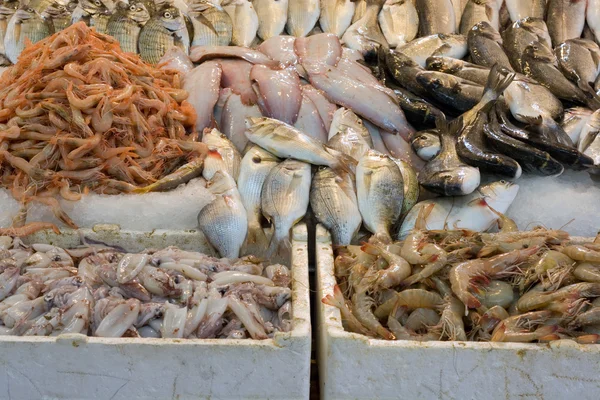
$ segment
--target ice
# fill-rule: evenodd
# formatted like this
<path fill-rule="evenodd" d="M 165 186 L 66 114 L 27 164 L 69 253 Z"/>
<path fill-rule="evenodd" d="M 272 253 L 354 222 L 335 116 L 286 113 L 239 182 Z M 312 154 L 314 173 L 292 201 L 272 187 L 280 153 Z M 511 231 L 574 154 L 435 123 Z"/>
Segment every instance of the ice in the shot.
<path fill-rule="evenodd" d="M 522 178 L 516 181 L 520 188 L 518 195 L 506 214 L 513 219 L 522 230 L 541 224 L 548 228 L 557 229 L 561 228 L 574 236 L 595 236 L 600 229 L 600 185 L 592 180 L 588 173 L 580 171 L 572 171 L 566 170 L 560 177 L 540 177 L 524 174 Z"/>
<path fill-rule="evenodd" d="M 80 228 L 90 228 L 97 224 L 118 224 L 122 229 L 142 231 L 151 231 L 155 229 L 171 229 L 184 230 L 197 228 L 197 216 L 200 210 L 212 200 L 213 196 L 205 187 L 205 180 L 197 179 L 170 192 L 142 194 L 104 195 L 91 194 L 83 197 L 80 201 L 72 202 L 61 200 L 61 204 L 64 210 Z M 12 219 L 19 210 L 19 205 L 6 190 L 2 189 L 0 193 L 0 226 L 7 227 L 11 225 Z M 53 222 L 60 227 L 65 226 L 58 221 L 46 206 L 36 204 L 32 204 L 28 214 L 28 222 L 37 221 Z"/>

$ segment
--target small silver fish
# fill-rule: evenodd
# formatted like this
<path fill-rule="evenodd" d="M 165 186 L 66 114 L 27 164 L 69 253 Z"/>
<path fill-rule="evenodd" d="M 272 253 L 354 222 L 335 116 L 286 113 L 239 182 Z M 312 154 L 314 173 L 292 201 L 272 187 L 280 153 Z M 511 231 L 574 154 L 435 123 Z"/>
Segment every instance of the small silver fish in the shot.
<path fill-rule="evenodd" d="M 119 41 L 122 50 L 126 52 L 138 53 L 138 40 L 142 27 L 150 20 L 150 14 L 144 3 L 140 1 L 133 1 L 128 4 L 123 3 L 119 3 L 117 10 L 111 17 L 107 26 L 108 34 L 112 36 Z"/>
<path fill-rule="evenodd" d="M 202 140 L 210 149 L 219 154 L 212 153 L 208 155 L 204 162 L 203 177 L 208 180 L 212 178 L 217 171 L 226 171 L 233 179 L 237 179 L 240 172 L 241 156 L 232 142 L 224 135 L 216 129 L 213 129 L 209 132 L 204 133 Z"/>
<path fill-rule="evenodd" d="M 7 30 L 9 21 L 16 11 L 19 6 L 19 1 L 2 1 L 0 4 L 0 65 L 7 65 L 11 62 L 4 56 L 5 52 L 4 43 L 4 39 L 6 35 Z"/>
<path fill-rule="evenodd" d="M 383 6 L 385 0 L 367 0 L 367 8 L 363 17 L 351 25 L 346 31 L 342 37 L 342 42 L 348 47 L 355 50 L 360 51 L 363 56 L 376 53 L 379 47 L 389 48 L 387 41 L 381 30 L 378 21 L 378 16 Z"/>
<path fill-rule="evenodd" d="M 151 17 L 149 21 L 145 24 L 140 33 L 138 47 L 141 58 L 145 61 L 152 64 L 157 64 L 162 56 L 173 46 L 178 46 L 187 54 L 189 53 L 190 41 L 187 27 L 182 13 L 175 7 L 168 7 L 163 9 L 157 14 Z"/>
<path fill-rule="evenodd" d="M 79 3 L 73 12 L 72 19 L 72 23 L 82 20 L 88 25 L 92 27 L 95 27 L 97 32 L 107 34 L 107 29 L 108 21 L 116 5 L 110 0 L 79 0 Z"/>
<path fill-rule="evenodd" d="M 415 38 L 418 32 L 419 23 L 418 14 L 414 5 L 411 0 L 387 0 L 378 16 L 379 24 L 383 33 L 391 48 L 395 48 L 411 41 Z"/>
<path fill-rule="evenodd" d="M 358 161 L 372 146 L 371 138 L 368 130 L 364 125 L 359 117 L 350 110 L 342 107 L 334 113 L 330 131 L 330 137 L 327 145 L 332 148 L 345 154 L 353 158 Z"/>

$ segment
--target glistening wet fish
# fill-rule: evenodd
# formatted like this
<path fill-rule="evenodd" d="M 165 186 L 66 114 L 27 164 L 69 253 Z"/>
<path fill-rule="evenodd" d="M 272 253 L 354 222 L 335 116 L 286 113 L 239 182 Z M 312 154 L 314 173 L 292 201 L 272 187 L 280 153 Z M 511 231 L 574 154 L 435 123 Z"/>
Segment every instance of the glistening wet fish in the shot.
<path fill-rule="evenodd" d="M 227 4 L 223 8 L 230 16 L 233 26 L 231 44 L 235 46 L 249 47 L 255 39 L 257 34 L 259 23 L 258 16 L 251 1 L 247 0 L 238 0 Z"/>
<path fill-rule="evenodd" d="M 320 13 L 320 4 L 319 0 L 288 0 L 288 14 L 286 28 L 287 33 L 295 37 L 302 37 L 307 36 L 314 27 L 319 19 Z"/>
<path fill-rule="evenodd" d="M 415 5 L 411 0 L 387 0 L 378 16 L 378 20 L 381 30 L 387 41 L 390 48 L 395 48 L 411 41 L 415 38 L 418 32 L 419 22 L 418 14 L 416 10 Z"/>
<path fill-rule="evenodd" d="M 78 2 L 74 0 L 70 0 L 65 3 L 61 1 L 54 1 L 49 4 L 42 12 L 42 16 L 47 20 L 51 22 L 54 28 L 54 33 L 64 29 L 71 25 L 72 21 L 72 14 L 77 6 Z"/>
<path fill-rule="evenodd" d="M 429 90 L 432 98 L 441 103 L 460 111 L 467 111 L 474 107 L 480 100 L 483 94 L 484 90 L 483 86 L 456 76 L 436 71 L 422 71 L 417 76 L 417 82 L 425 88 Z"/>
<path fill-rule="evenodd" d="M 499 66 L 509 70 L 513 70 L 511 63 L 502 46 L 503 42 L 499 32 L 492 27 L 488 22 L 482 21 L 471 28 L 467 35 L 468 41 L 468 48 L 473 62 L 479 65 L 491 68 L 494 64 L 498 64 Z"/>
<path fill-rule="evenodd" d="M 424 67 L 426 63 L 426 59 L 432 56 L 446 56 L 461 59 L 465 57 L 468 51 L 467 46 L 467 41 L 465 36 L 461 35 L 434 34 L 416 39 L 409 43 L 396 49 L 398 51 L 411 58 L 420 66 Z"/>
<path fill-rule="evenodd" d="M 259 25 L 257 34 L 262 40 L 266 40 L 272 37 L 279 35 L 283 32 L 287 20 L 288 10 L 288 0 L 254 0 L 253 5 L 258 17 Z"/>
<path fill-rule="evenodd" d="M 320 5 L 321 11 L 319 21 L 320 25 L 324 32 L 328 33 L 332 33 L 339 37 L 343 35 L 352 22 L 352 19 L 355 12 L 355 2 L 351 0 L 320 0 Z"/>
<path fill-rule="evenodd" d="M 53 34 L 53 25 L 49 22 L 43 19 L 39 12 L 32 8 L 27 6 L 21 6 L 14 14 L 9 21 L 6 34 L 4 40 L 5 55 L 13 64 L 16 63 L 18 58 L 25 46 L 25 42 L 28 41 L 35 43 Z"/>
<path fill-rule="evenodd" d="M 152 64 L 156 64 L 165 53 L 169 49 L 173 46 L 179 46 L 184 52 L 189 53 L 190 42 L 188 32 L 184 18 L 180 11 L 175 7 L 168 7 L 163 9 L 157 14 L 151 17 L 149 21 L 145 24 L 140 33 L 138 46 L 141 58 L 145 61 Z"/>
<path fill-rule="evenodd" d="M 114 37 L 119 43 L 122 50 L 126 52 L 138 53 L 138 40 L 142 27 L 150 20 L 150 14 L 143 1 L 133 1 L 128 4 L 123 3 L 119 3 L 116 11 L 109 20 L 107 26 L 108 34 Z"/>
<path fill-rule="evenodd" d="M 439 135 L 439 131 L 433 130 L 424 130 L 416 133 L 411 141 L 411 145 L 413 149 L 418 156 L 425 161 L 429 161 L 439 154 L 441 150 L 441 144 Z"/>
<path fill-rule="evenodd" d="M 582 130 L 585 126 L 591 117 L 594 112 L 587 108 L 579 107 L 576 107 L 565 110 L 565 111 L 561 126 L 574 143 L 577 144 L 579 140 Z"/>
<path fill-rule="evenodd" d="M 464 35 L 468 34 L 472 27 L 481 22 L 487 22 L 495 30 L 499 30 L 499 6 L 496 0 L 469 0 L 466 5 L 465 9 L 462 16 L 459 32 Z"/>
<path fill-rule="evenodd" d="M 587 0 L 548 0 L 546 21 L 547 21 L 548 28 L 554 47 L 570 39 L 577 39 L 581 37 L 585 25 L 586 15 Z"/>
<path fill-rule="evenodd" d="M 565 76 L 576 84 L 584 92 L 591 93 L 595 93 L 594 83 L 600 73 L 600 47 L 594 41 L 583 39 L 570 39 L 555 48 L 555 53 L 558 60 L 558 66 Z"/>
<path fill-rule="evenodd" d="M 600 111 L 595 111 L 590 118 L 582 130 L 578 146 L 578 150 L 587 156 L 592 158 L 595 169 L 590 170 L 595 173 L 599 173 L 600 161 Z"/>
<path fill-rule="evenodd" d="M 16 11 L 19 6 L 19 1 L 4 1 L 0 3 L 0 61 L 2 65 L 7 65 L 11 63 L 5 56 L 4 38 L 5 38 L 7 31 L 9 22 L 11 18 Z"/>
<path fill-rule="evenodd" d="M 193 38 L 191 42 L 191 46 L 226 46 L 231 43 L 233 32 L 233 26 L 231 17 L 222 7 L 207 0 L 193 0 L 189 6 L 189 13 L 194 29 Z"/>
<path fill-rule="evenodd" d="M 364 16 L 351 25 L 346 31 L 342 37 L 342 42 L 349 48 L 359 51 L 364 57 L 375 55 L 380 46 L 387 48 L 388 44 L 382 32 L 378 22 L 378 16 L 383 6 L 385 0 L 367 0 L 367 7 Z"/>
<path fill-rule="evenodd" d="M 215 128 L 210 131 L 205 131 L 203 135 L 202 142 L 206 144 L 211 151 L 218 153 L 218 155 L 214 153 L 208 155 L 205 161 L 204 168 L 202 175 L 207 180 L 212 179 L 215 174 L 219 171 L 226 171 L 233 179 L 237 180 L 240 172 L 241 158 L 240 154 L 232 142 L 224 135 Z"/>
<path fill-rule="evenodd" d="M 490 71 L 490 69 L 479 65 L 448 57 L 435 56 L 427 59 L 427 69 L 430 70 L 442 72 L 456 76 L 481 85 L 486 85 Z"/>
<path fill-rule="evenodd" d="M 371 147 L 370 139 L 370 134 L 360 118 L 350 110 L 341 107 L 334 114 L 330 132 L 330 136 L 327 145 L 332 148 L 345 154 L 353 158 L 358 161 Z"/>
<path fill-rule="evenodd" d="M 546 0 L 504 0 L 512 21 L 515 22 L 524 18 L 530 17 L 543 19 L 545 17 L 546 5 Z"/>
<path fill-rule="evenodd" d="M 451 0 L 416 0 L 416 7 L 419 17 L 419 36 L 426 36 L 436 34 L 451 34 L 457 32 L 456 19 L 454 13 L 454 8 Z"/>
<path fill-rule="evenodd" d="M 511 64 L 517 72 L 524 73 L 524 68 L 522 58 L 525 49 L 533 42 L 539 42 L 548 49 L 552 49 L 552 42 L 545 23 L 542 19 L 528 17 L 515 22 L 505 29 L 502 34 L 504 48 Z"/>

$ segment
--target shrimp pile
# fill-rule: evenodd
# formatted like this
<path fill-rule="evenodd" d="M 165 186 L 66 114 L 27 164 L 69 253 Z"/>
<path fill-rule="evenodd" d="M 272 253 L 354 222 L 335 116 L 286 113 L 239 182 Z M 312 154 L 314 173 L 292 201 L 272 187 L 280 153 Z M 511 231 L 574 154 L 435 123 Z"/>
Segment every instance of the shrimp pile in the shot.
<path fill-rule="evenodd" d="M 392 340 L 436 341 L 546 342 L 561 339 L 571 339 L 581 343 L 600 343 L 600 234 L 593 243 L 573 243 L 565 231 L 537 228 L 531 231 L 517 231 L 515 223 L 502 216 L 504 225 L 499 233 L 481 233 L 465 230 L 425 230 L 420 223 L 402 242 L 382 243 L 373 238 L 362 246 L 347 246 L 339 249 L 334 263 L 337 282 L 333 295 L 327 295 L 321 302 L 339 308 L 345 329 L 371 337 Z"/>
<path fill-rule="evenodd" d="M 252 257 L 237 259 L 217 259 L 201 253 L 184 251 L 175 247 L 135 254 L 104 245 L 88 245 L 67 249 L 45 244 L 25 245 L 20 239 L 1 236 L 0 241 L 0 335 L 28 335 L 43 336 L 76 333 L 104 337 L 199 338 L 267 339 L 278 333 L 292 330 L 291 273 L 287 267 L 278 264 L 265 266 Z"/>
<path fill-rule="evenodd" d="M 0 79 L 0 152 L 1 182 L 23 206 L 22 211 L 14 220 L 12 231 L 3 230 L 1 234 L 25 235 L 39 229 L 56 228 L 47 224 L 26 225 L 27 204 L 37 202 L 51 207 L 58 219 L 74 229 L 78 227 L 59 206 L 58 198 L 75 201 L 88 191 L 102 194 L 135 193 L 170 189 L 200 174 L 203 160 L 207 152 L 206 145 L 197 142 L 195 133 L 188 135 L 186 130 L 193 131 L 196 115 L 194 109 L 186 100 L 188 93 L 182 89 L 181 78 L 177 72 L 157 69 L 141 61 L 137 55 L 122 52 L 114 38 L 97 33 L 81 22 L 35 44 L 27 46 L 16 64 L 5 71 Z"/>

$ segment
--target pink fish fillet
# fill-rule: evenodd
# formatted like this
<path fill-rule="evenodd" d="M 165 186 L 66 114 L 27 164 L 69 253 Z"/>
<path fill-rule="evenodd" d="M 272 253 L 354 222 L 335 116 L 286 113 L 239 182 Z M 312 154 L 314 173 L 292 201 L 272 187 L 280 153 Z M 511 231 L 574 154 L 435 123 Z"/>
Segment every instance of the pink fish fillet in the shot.
<path fill-rule="evenodd" d="M 222 73 L 221 66 L 218 62 L 210 61 L 200 65 L 188 73 L 184 82 L 183 89 L 187 90 L 189 94 L 187 101 L 192 104 L 197 114 L 196 130 L 200 132 L 214 124 L 213 115 L 213 110 L 219 98 L 221 77 Z"/>
<path fill-rule="evenodd" d="M 293 125 L 297 120 L 302 100 L 302 94 L 300 86 L 300 79 L 295 69 L 274 70 L 264 65 L 255 65 L 251 71 L 250 77 L 252 81 L 256 83 L 255 90 L 258 90 L 258 94 L 260 98 L 258 103 L 261 108 L 261 112 L 266 116 L 282 121 L 288 124 Z"/>

